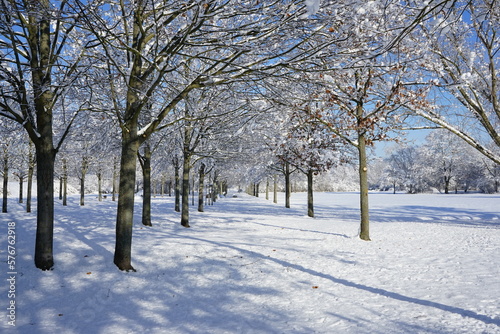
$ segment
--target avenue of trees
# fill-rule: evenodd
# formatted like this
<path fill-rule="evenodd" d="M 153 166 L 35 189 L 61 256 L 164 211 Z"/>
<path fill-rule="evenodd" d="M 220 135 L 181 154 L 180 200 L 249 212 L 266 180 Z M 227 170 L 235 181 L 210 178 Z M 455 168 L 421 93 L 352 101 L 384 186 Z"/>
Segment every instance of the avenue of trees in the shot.
<path fill-rule="evenodd" d="M 245 1 L 227 0 L 181 1 L 136 0 L 1 0 L 0 5 L 0 174 L 3 178 L 3 212 L 7 212 L 6 187 L 9 177 L 28 184 L 28 194 L 19 193 L 19 201 L 26 197 L 26 211 L 31 212 L 31 184 L 36 181 L 37 227 L 34 259 L 36 267 L 46 271 L 54 268 L 53 237 L 55 183 L 59 185 L 59 196 L 65 206 L 69 177 L 77 178 L 81 205 L 85 205 L 85 193 L 90 175 L 96 179 L 99 201 L 109 194 L 117 203 L 114 263 L 120 270 L 134 271 L 131 257 L 134 201 L 140 179 L 143 192 L 142 224 L 151 226 L 151 196 L 157 193 L 175 195 L 182 226 L 189 227 L 189 203 L 197 189 L 198 212 L 217 199 L 216 193 L 225 193 L 229 181 L 247 182 L 258 195 L 260 185 L 276 192 L 278 179 L 284 178 L 287 206 L 291 190 L 290 177 L 300 172 L 307 180 L 308 215 L 314 218 L 313 187 L 315 176 L 348 163 L 357 167 L 360 196 L 360 239 L 370 240 L 368 195 L 370 174 L 367 153 L 376 141 L 400 138 L 407 129 L 440 128 L 426 147 L 404 146 L 391 153 L 378 175 L 377 186 L 416 192 L 436 188 L 446 192 L 476 188 L 486 191 L 497 191 L 500 138 L 499 48 L 500 9 L 494 0 L 466 1 L 437 0 L 391 1 L 331 1 L 327 0 Z M 480 164 L 483 177 L 473 175 Z"/>

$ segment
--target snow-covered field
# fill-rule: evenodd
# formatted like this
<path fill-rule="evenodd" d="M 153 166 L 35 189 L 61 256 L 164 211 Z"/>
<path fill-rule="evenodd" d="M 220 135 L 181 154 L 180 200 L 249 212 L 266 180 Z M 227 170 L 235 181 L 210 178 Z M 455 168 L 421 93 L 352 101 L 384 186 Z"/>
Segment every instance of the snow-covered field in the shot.
<path fill-rule="evenodd" d="M 282 197 L 279 204 L 242 194 L 222 199 L 213 206 L 207 206 L 205 213 L 191 212 L 191 229 L 181 228 L 179 215 L 173 211 L 173 199 L 166 197 L 153 199 L 153 228 L 140 226 L 140 205 L 136 211 L 137 223 L 134 230 L 133 263 L 137 273 L 120 272 L 113 264 L 115 203 L 108 199 L 99 203 L 94 196 L 86 196 L 86 206 L 79 208 L 77 196 L 71 197 L 67 208 L 56 202 L 55 253 L 56 269 L 49 272 L 38 271 L 32 264 L 36 214 L 25 214 L 13 195 L 9 203 L 9 213 L 0 214 L 0 252 L 2 277 L 0 281 L 0 333 L 11 333 L 279 333 L 500 333 L 500 196 L 476 194 L 445 195 L 437 194 L 414 195 L 377 193 L 371 194 L 371 243 L 358 239 L 358 197 L 356 193 L 316 193 L 315 197 L 317 218 L 306 217 L 305 194 L 292 194 L 292 209 L 284 209 Z M 7 261 L 8 222 L 15 222 L 17 260 L 14 287 L 9 280 Z M 8 324 L 9 302 L 15 300 L 15 328 Z M 7 297 L 11 288 L 15 287 L 15 299 Z"/>

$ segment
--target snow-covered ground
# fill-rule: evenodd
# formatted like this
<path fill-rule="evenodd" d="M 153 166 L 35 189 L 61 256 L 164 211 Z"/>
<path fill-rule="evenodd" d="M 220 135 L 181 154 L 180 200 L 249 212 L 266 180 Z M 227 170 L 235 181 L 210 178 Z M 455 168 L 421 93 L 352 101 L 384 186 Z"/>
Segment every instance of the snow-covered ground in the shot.
<path fill-rule="evenodd" d="M 63 207 L 57 200 L 54 250 L 56 265 L 54 271 L 42 272 L 33 267 L 35 214 L 26 214 L 13 195 L 9 203 L 9 213 L 0 214 L 0 255 L 1 259 L 0 302 L 0 332 L 7 333 L 297 333 L 500 333 L 500 196 L 476 194 L 447 195 L 437 194 L 414 195 L 378 193 L 371 194 L 371 243 L 358 239 L 358 197 L 356 193 L 316 193 L 315 197 L 317 218 L 306 217 L 305 194 L 292 194 L 292 209 L 284 209 L 282 196 L 279 204 L 242 194 L 221 199 L 213 206 L 207 206 L 205 213 L 191 212 L 191 229 L 180 227 L 178 213 L 173 212 L 173 199 L 166 197 L 153 199 L 153 228 L 140 226 L 140 205 L 137 206 L 133 246 L 133 263 L 137 273 L 120 272 L 113 264 L 115 203 L 108 198 L 99 203 L 94 196 L 86 196 L 86 206 L 78 207 L 78 196 L 70 197 L 69 206 Z M 8 225 L 15 225 L 17 259 L 15 281 L 8 281 Z M 8 324 L 9 302 L 15 300 L 15 328 Z M 15 299 L 8 296 L 11 288 L 15 288 Z"/>

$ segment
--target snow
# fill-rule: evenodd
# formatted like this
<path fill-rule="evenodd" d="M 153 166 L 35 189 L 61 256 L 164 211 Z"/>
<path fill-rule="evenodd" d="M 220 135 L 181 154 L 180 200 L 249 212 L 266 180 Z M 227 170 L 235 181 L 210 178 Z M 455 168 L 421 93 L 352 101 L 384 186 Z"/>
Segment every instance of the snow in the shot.
<path fill-rule="evenodd" d="M 316 14 L 319 10 L 320 6 L 320 0 L 305 0 L 305 4 L 307 9 L 307 12 L 306 16 L 308 16 Z"/>
<path fill-rule="evenodd" d="M 0 328 L 1 333 L 379 333 L 500 333 L 500 257 L 500 222 L 499 195 L 467 194 L 431 194 L 415 195 L 380 193 L 371 193 L 371 242 L 364 242 L 358 236 L 358 193 L 315 193 L 315 218 L 306 217 L 306 194 L 293 192 L 291 209 L 283 208 L 283 193 L 278 203 L 240 193 L 231 193 L 201 213 L 191 210 L 191 229 L 182 228 L 171 197 L 153 197 L 153 228 L 140 226 L 140 196 L 136 205 L 132 263 L 138 272 L 120 272 L 113 264 L 115 203 L 108 198 L 99 203 L 94 195 L 87 195 L 85 207 L 78 207 L 78 195 L 72 195 L 66 208 L 56 199 L 55 243 L 54 248 L 56 265 L 53 271 L 43 272 L 33 267 L 33 251 L 36 214 L 26 214 L 14 195 L 9 199 L 9 213 L 0 214 L 1 233 Z M 7 325 L 8 290 L 7 247 L 7 225 L 15 221 L 16 243 L 16 327 Z"/>

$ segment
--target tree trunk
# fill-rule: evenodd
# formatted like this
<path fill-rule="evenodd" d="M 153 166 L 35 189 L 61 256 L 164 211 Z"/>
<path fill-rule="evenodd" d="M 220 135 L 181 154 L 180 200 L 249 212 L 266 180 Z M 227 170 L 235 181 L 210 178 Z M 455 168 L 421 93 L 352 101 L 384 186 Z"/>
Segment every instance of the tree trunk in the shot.
<path fill-rule="evenodd" d="M 102 201 L 102 172 L 100 171 L 97 172 L 98 186 L 98 201 Z"/>
<path fill-rule="evenodd" d="M 122 131 L 122 149 L 121 153 L 118 203 L 116 225 L 116 238 L 114 258 L 114 263 L 120 270 L 131 271 L 135 271 L 131 264 L 132 234 L 133 226 L 134 204 L 134 191 L 136 179 L 136 163 L 139 144 L 137 136 L 137 122 L 131 121 L 126 127 L 130 131 Z"/>
<path fill-rule="evenodd" d="M 143 173 L 143 178 L 144 182 L 143 189 L 143 196 L 142 219 L 142 224 L 146 226 L 152 226 L 151 219 L 151 155 L 152 155 L 150 147 L 147 141 L 144 144 L 144 154 L 141 158 L 141 165 Z"/>
<path fill-rule="evenodd" d="M 80 180 L 80 206 L 84 206 L 84 202 L 85 184 L 85 178 L 82 174 L 82 176 Z"/>
<path fill-rule="evenodd" d="M 117 191 L 116 186 L 117 172 L 117 168 L 118 160 L 116 156 L 115 156 L 113 160 L 114 161 L 113 165 L 112 184 L 112 201 L 116 201 L 116 193 Z"/>
<path fill-rule="evenodd" d="M 218 179 L 219 173 L 216 171 L 214 171 L 213 181 L 213 185 L 211 189 L 211 205 L 212 205 L 217 201 L 218 191 Z"/>
<path fill-rule="evenodd" d="M 199 174 L 198 201 L 198 211 L 200 212 L 204 212 L 204 185 L 205 171 L 205 167 L 206 167 L 204 163 L 201 163 L 199 170 Z"/>
<path fill-rule="evenodd" d="M 308 211 L 308 216 L 310 217 L 314 217 L 314 213 L 313 194 L 313 173 L 312 169 L 309 169 L 307 173 L 307 191 Z"/>
<path fill-rule="evenodd" d="M 165 176 L 163 173 L 161 177 L 161 181 L 160 190 L 161 196 L 162 198 L 165 194 L 165 185 L 166 181 Z"/>
<path fill-rule="evenodd" d="M 59 200 L 62 200 L 62 194 L 63 182 L 63 178 L 61 175 L 59 178 Z"/>
<path fill-rule="evenodd" d="M 189 222 L 189 184 L 190 164 L 191 156 L 190 152 L 184 152 L 183 166 L 182 181 L 182 204 L 181 221 L 181 225 L 185 227 L 190 227 Z"/>
<path fill-rule="evenodd" d="M 19 203 L 23 203 L 23 188 L 24 178 L 23 176 L 19 176 Z"/>
<path fill-rule="evenodd" d="M 450 182 L 451 178 L 447 176 L 444 176 L 444 192 L 445 194 L 449 194 L 449 190 Z"/>
<path fill-rule="evenodd" d="M 42 270 L 50 270 L 54 267 L 53 250 L 53 237 L 54 215 L 54 171 L 55 151 L 52 142 L 52 134 L 49 135 L 43 135 L 38 144 L 36 152 L 37 166 L 37 226 L 35 248 L 35 254 L 34 258 L 36 267 Z"/>
<path fill-rule="evenodd" d="M 192 201 L 191 205 L 194 206 L 195 204 L 195 179 L 194 174 L 192 178 L 191 191 L 191 197 Z"/>
<path fill-rule="evenodd" d="M 274 175 L 274 181 L 273 198 L 273 203 L 277 203 L 277 177 L 278 176 Z"/>
<path fill-rule="evenodd" d="M 175 189 L 174 188 L 175 195 L 175 206 L 174 210 L 177 212 L 180 212 L 180 194 L 179 165 L 178 160 L 176 157 L 174 164 L 174 171 L 175 185 L 174 183 Z"/>
<path fill-rule="evenodd" d="M 85 155 L 82 159 L 81 173 L 80 186 L 80 206 L 84 206 L 85 188 L 85 183 L 86 173 L 88 172 L 89 164 L 88 157 L 86 156 Z"/>
<path fill-rule="evenodd" d="M 67 163 L 66 159 L 63 159 L 63 202 L 63 206 L 67 206 L 67 184 L 68 176 L 67 167 Z"/>
<path fill-rule="evenodd" d="M 285 165 L 285 206 L 286 208 L 290 208 L 290 200 L 291 192 L 290 173 L 290 167 L 288 162 L 286 162 Z"/>
<path fill-rule="evenodd" d="M 269 200 L 269 179 L 267 176 L 266 181 L 266 200 Z"/>
<path fill-rule="evenodd" d="M 7 208 L 8 192 L 8 175 L 9 171 L 8 164 L 8 154 L 6 150 L 5 149 L 3 160 L 3 195 L 2 210 L 3 214 L 8 212 Z"/>
<path fill-rule="evenodd" d="M 362 240 L 370 241 L 369 230 L 369 215 L 368 192 L 368 172 L 366 152 L 366 140 L 364 134 L 360 133 L 358 136 L 359 169 L 360 187 L 360 206 L 361 216 L 360 235 L 359 235 Z"/>
<path fill-rule="evenodd" d="M 32 143 L 30 141 L 30 148 L 28 154 L 28 166 L 27 187 L 27 191 L 26 208 L 26 212 L 30 213 L 31 211 L 32 195 L 32 189 L 33 179 L 34 169 L 35 163 L 31 148 Z"/>

